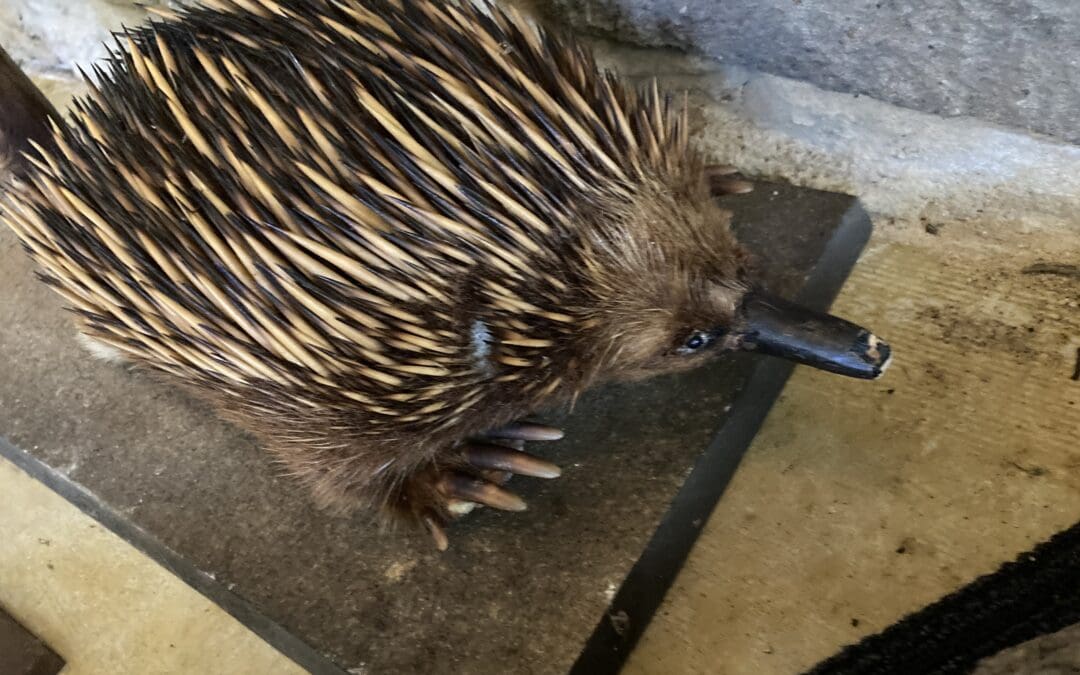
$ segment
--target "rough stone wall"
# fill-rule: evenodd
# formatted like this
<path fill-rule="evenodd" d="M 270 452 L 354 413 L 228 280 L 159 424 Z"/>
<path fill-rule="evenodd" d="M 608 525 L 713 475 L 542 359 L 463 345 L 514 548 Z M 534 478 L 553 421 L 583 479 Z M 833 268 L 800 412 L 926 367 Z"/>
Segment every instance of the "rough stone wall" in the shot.
<path fill-rule="evenodd" d="M 119 30 L 124 25 L 135 25 L 144 19 L 145 11 L 136 5 L 163 5 L 167 3 L 153 1 L 136 3 L 132 0 L 0 0 L 0 44 L 27 70 L 33 72 L 73 73 L 75 65 L 84 65 L 105 54 L 104 42 L 110 39 L 110 30 Z"/>
<path fill-rule="evenodd" d="M 1080 141 L 1080 1 L 1063 0 L 534 0 L 534 4 L 578 29 L 595 31 L 607 37 L 650 45 L 673 46 L 693 50 L 727 63 L 804 81 L 830 90 L 867 95 L 898 105 L 945 116 L 967 115 L 1054 136 L 1075 143 Z"/>
<path fill-rule="evenodd" d="M 965 115 L 1049 135 L 1078 144 L 1080 138 L 1080 2 L 1070 0 L 692 0 L 512 0 L 543 10 L 553 19 L 624 42 L 689 49 L 726 63 L 804 81 L 835 91 L 866 95 L 902 106 L 949 117 Z M 31 73 L 61 76 L 72 73 L 74 64 L 85 64 L 103 55 L 110 30 L 140 22 L 146 13 L 136 5 L 176 5 L 178 0 L 0 0 L 0 44 Z"/>

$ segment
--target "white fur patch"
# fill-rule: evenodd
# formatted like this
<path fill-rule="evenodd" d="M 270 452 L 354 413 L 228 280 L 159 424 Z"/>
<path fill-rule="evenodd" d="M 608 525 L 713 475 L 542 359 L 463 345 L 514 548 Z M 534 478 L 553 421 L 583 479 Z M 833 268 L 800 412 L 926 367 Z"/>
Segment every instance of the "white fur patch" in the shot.
<path fill-rule="evenodd" d="M 491 369 L 491 365 L 489 357 L 491 353 L 491 333 L 487 326 L 481 320 L 476 320 L 472 325 L 471 335 L 472 357 L 480 369 L 486 372 Z"/>
<path fill-rule="evenodd" d="M 480 505 L 473 502 L 454 500 L 447 503 L 447 510 L 454 515 L 459 516 L 467 515 Z"/>
<path fill-rule="evenodd" d="M 119 350 L 82 333 L 78 333 L 77 338 L 80 343 L 90 354 L 96 358 L 107 362 L 119 364 L 125 363 L 126 359 Z"/>

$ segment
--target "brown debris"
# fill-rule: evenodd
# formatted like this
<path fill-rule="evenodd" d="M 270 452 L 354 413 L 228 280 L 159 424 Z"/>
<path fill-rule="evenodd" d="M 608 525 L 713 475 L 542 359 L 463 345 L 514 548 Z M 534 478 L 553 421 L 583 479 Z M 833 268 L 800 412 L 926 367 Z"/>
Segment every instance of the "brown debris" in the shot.
<path fill-rule="evenodd" d="M 1040 262 L 1030 265 L 1022 270 L 1023 275 L 1024 274 L 1056 275 L 1076 278 L 1080 278 L 1080 265 L 1066 264 L 1062 263 Z"/>

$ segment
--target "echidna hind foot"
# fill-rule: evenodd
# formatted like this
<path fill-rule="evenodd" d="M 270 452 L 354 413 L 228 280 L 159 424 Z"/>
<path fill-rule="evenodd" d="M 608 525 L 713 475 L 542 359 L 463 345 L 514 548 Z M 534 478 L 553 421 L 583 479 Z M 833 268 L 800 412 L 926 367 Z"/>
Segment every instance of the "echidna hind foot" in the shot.
<path fill-rule="evenodd" d="M 425 527 L 440 551 L 448 549 L 449 541 L 445 529 L 448 524 L 482 506 L 508 511 L 524 511 L 527 505 L 521 498 L 503 487 L 513 475 L 552 479 L 562 474 L 556 465 L 523 452 L 525 441 L 556 441 L 563 436 L 560 430 L 535 424 L 519 423 L 495 431 L 457 446 L 438 461 L 423 466 L 408 478 L 402 487 L 399 500 L 390 506 L 408 519 Z"/>

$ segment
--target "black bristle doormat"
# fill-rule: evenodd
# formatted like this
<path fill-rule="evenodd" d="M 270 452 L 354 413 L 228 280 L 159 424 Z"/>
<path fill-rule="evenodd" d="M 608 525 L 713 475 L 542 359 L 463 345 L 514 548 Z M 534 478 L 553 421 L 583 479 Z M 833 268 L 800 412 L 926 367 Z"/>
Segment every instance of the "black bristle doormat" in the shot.
<path fill-rule="evenodd" d="M 992 573 L 981 578 L 893 625 L 877 635 L 870 636 L 814 667 L 806 675 L 908 675 L 968 673 L 982 659 L 1042 635 L 1053 633 L 1080 621 L 1080 522 Z"/>

